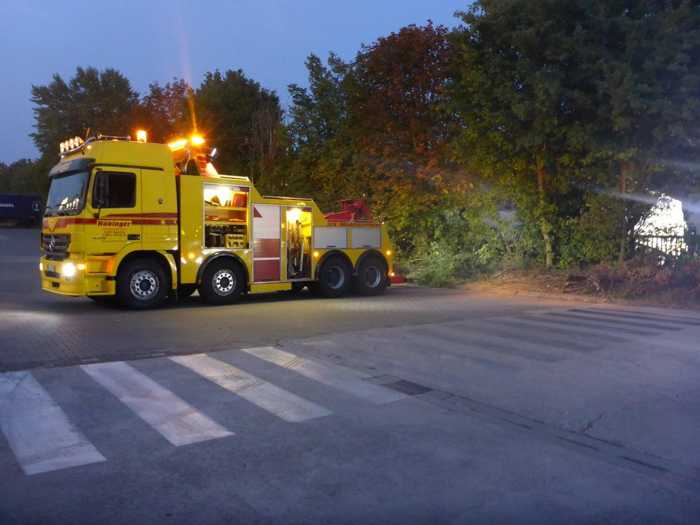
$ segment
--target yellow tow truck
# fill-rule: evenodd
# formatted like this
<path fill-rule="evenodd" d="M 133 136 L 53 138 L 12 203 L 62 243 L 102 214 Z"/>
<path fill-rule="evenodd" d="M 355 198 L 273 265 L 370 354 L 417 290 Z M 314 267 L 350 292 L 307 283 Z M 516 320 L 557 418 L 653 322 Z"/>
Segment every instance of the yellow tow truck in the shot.
<path fill-rule="evenodd" d="M 42 224 L 40 272 L 43 291 L 70 296 L 86 296 L 98 301 L 114 298 L 129 308 L 144 309 L 158 306 L 168 298 L 187 297 L 196 291 L 210 305 L 235 302 L 241 295 L 301 289 L 306 286 L 324 297 L 339 297 L 351 291 L 365 295 L 381 294 L 391 282 L 393 249 L 385 225 L 354 213 L 323 214 L 311 198 L 262 196 L 247 177 L 219 174 L 213 164 L 215 150 L 206 151 L 204 138 L 196 134 L 166 144 L 148 143 L 145 131 L 139 130 L 134 141 L 129 137 L 98 136 L 85 140 L 75 137 L 60 144 L 61 160 L 50 170 L 50 188 Z"/>

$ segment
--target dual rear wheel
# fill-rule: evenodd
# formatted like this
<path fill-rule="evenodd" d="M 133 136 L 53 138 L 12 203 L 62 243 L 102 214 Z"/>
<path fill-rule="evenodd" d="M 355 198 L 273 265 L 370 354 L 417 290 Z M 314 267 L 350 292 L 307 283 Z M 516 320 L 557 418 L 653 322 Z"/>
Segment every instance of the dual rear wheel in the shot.
<path fill-rule="evenodd" d="M 370 255 L 364 258 L 357 267 L 357 274 L 353 276 L 353 269 L 350 263 L 343 257 L 339 255 L 331 255 L 323 263 L 319 271 L 319 280 L 313 284 L 313 290 L 322 296 L 331 298 L 343 296 L 352 290 L 361 295 L 370 296 L 382 293 L 388 285 L 388 269 L 385 261 L 380 256 Z"/>

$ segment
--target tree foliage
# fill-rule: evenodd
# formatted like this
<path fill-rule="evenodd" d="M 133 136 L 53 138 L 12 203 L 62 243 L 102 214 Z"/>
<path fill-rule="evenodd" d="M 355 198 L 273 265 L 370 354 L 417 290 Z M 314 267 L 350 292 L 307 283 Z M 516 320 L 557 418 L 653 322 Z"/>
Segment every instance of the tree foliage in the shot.
<path fill-rule="evenodd" d="M 275 93 L 264 88 L 258 83 L 250 79 L 240 70 L 229 70 L 224 73 L 217 71 L 207 74 L 194 95 L 195 126 L 215 141 L 219 153 L 218 164 L 222 172 L 247 176 L 260 183 L 273 172 L 275 163 L 280 155 L 283 135 L 282 128 L 282 111 L 278 97 Z"/>
<path fill-rule="evenodd" d="M 151 141 L 158 142 L 167 142 L 177 137 L 185 136 L 191 131 L 193 126 L 191 105 L 192 105 L 193 90 L 184 79 L 176 79 L 162 86 L 156 82 L 149 85 L 149 92 L 142 99 L 137 115 L 137 127 L 147 130 Z"/>
<path fill-rule="evenodd" d="M 47 86 L 32 86 L 32 101 L 34 105 L 36 131 L 31 135 L 41 155 L 55 157 L 58 153 L 58 144 L 69 137 L 79 136 L 84 137 L 90 129 L 91 134 L 128 135 L 132 132 L 134 114 L 139 104 L 138 94 L 133 90 L 128 79 L 119 72 L 113 69 L 98 70 L 92 67 L 84 68 L 78 67 L 75 76 L 67 82 L 57 73 Z"/>
<path fill-rule="evenodd" d="M 688 192 L 698 187 L 700 95 L 700 10 L 695 0 L 478 0 L 458 16 L 459 26 L 452 30 L 436 25 L 408 26 L 364 46 L 348 61 L 332 53 L 324 60 L 312 54 L 307 59 L 308 84 L 288 86 L 291 103 L 285 116 L 277 94 L 237 70 L 208 72 L 197 87 L 177 79 L 163 85 L 153 83 L 141 99 L 118 71 L 78 68 L 74 77 L 67 81 L 56 75 L 48 85 L 31 88 L 37 125 L 33 138 L 43 157 L 38 164 L 26 161 L 0 167 L 0 188 L 42 189 L 46 169 L 57 158 L 56 144 L 89 128 L 95 133 L 130 134 L 137 126 L 149 129 L 152 140 L 163 141 L 197 129 L 219 150 L 218 167 L 221 172 L 250 176 L 263 191 L 313 196 L 326 210 L 342 198 L 366 197 L 378 219 L 388 222 L 402 257 L 418 278 L 441 285 L 504 265 L 533 263 L 560 267 L 622 260 L 632 252 L 634 226 L 649 206 L 633 193 Z"/>

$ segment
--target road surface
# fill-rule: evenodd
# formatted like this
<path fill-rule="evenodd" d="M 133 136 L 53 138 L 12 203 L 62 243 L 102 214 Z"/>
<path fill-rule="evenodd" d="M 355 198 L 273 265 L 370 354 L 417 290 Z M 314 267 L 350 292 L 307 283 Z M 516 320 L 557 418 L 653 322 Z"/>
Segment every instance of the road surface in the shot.
<path fill-rule="evenodd" d="M 0 229 L 0 523 L 696 523 L 700 512 L 700 344 L 700 316 L 693 312 L 473 295 L 465 292 L 395 286 L 384 297 L 329 300 L 282 295 L 247 299 L 233 306 L 205 307 L 196 298 L 158 311 L 137 313 L 100 307 L 88 300 L 52 297 L 38 291 L 36 255 L 37 231 Z"/>

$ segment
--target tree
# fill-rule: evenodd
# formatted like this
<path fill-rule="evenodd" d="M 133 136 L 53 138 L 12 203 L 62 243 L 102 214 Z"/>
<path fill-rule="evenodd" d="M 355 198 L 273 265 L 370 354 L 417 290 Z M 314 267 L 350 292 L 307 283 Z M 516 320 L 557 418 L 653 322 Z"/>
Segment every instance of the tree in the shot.
<path fill-rule="evenodd" d="M 132 133 L 133 116 L 139 102 L 138 95 L 131 87 L 128 79 L 114 69 L 99 71 L 95 68 L 82 68 L 78 67 L 74 76 L 68 83 L 57 73 L 48 85 L 32 87 L 31 101 L 35 104 L 35 131 L 31 135 L 42 156 L 53 158 L 57 157 L 59 143 L 67 138 L 77 136 L 85 137 L 89 129 L 93 135 L 99 133 L 110 135 L 128 135 Z"/>
<path fill-rule="evenodd" d="M 366 186 L 365 190 L 382 216 L 402 232 L 397 241 L 406 249 L 412 249 L 417 230 L 427 227 L 430 212 L 442 203 L 446 192 L 461 193 L 468 180 L 449 163 L 446 152 L 456 130 L 457 121 L 452 113 L 442 111 L 446 101 L 452 51 L 446 28 L 429 23 L 424 26 L 408 26 L 363 48 L 358 54 L 347 79 L 349 124 L 359 172 Z"/>
<path fill-rule="evenodd" d="M 347 116 L 347 101 L 346 93 L 343 87 L 343 81 L 350 67 L 336 55 L 331 53 L 328 59 L 328 66 L 324 65 L 318 56 L 311 54 L 306 60 L 309 82 L 308 89 L 292 83 L 288 87 L 292 102 L 290 113 L 291 121 L 289 127 L 294 147 L 298 149 L 307 146 L 317 147 L 327 142 L 337 136 L 344 124 Z"/>
<path fill-rule="evenodd" d="M 50 166 L 39 160 L 21 159 L 8 165 L 0 162 L 0 192 L 7 193 L 33 193 L 46 194 L 49 182 L 47 174 Z"/>
<path fill-rule="evenodd" d="M 342 195 L 346 195 L 348 189 L 343 180 L 342 169 L 347 171 L 351 163 L 351 152 L 348 146 L 347 93 L 344 85 L 346 76 L 350 66 L 331 52 L 326 65 L 316 56 L 312 54 L 307 58 L 306 67 L 308 72 L 309 86 L 305 88 L 292 84 L 288 87 L 292 102 L 289 112 L 290 120 L 288 128 L 292 159 L 282 185 L 283 190 L 304 195 L 313 194 L 322 206 L 332 205 Z"/>
<path fill-rule="evenodd" d="M 700 161 L 698 124 L 700 117 L 700 15 L 697 2 L 688 0 L 665 1 L 655 0 L 615 0 L 595 3 L 595 14 L 604 44 L 599 50 L 604 58 L 597 104 L 599 126 L 596 154 L 611 164 L 620 196 L 625 202 L 620 221 L 619 262 L 624 260 L 639 211 L 633 212 L 636 207 L 627 205 L 626 193 L 632 191 L 664 190 L 676 183 L 674 164 L 683 163 L 688 164 Z"/>
<path fill-rule="evenodd" d="M 592 126 L 591 115 L 596 115 L 595 98 L 598 67 L 594 50 L 599 51 L 596 40 L 599 36 L 588 14 L 589 0 L 566 2 L 547 0 L 528 2 L 521 0 L 482 0 L 460 16 L 466 25 L 455 33 L 454 41 L 459 50 L 453 88 L 454 108 L 463 121 L 463 130 L 457 145 L 457 157 L 489 178 L 513 187 L 512 196 L 520 202 L 521 213 L 530 221 L 538 224 L 542 242 L 545 267 L 550 267 L 554 264 L 555 246 L 554 229 L 557 215 L 557 204 L 551 195 L 575 182 L 587 153 Z"/>
<path fill-rule="evenodd" d="M 281 131 L 283 114 L 277 95 L 273 92 L 261 87 L 259 83 L 247 78 L 241 70 L 234 71 L 230 70 L 222 74 L 218 71 L 207 73 L 201 86 L 196 90 L 194 107 L 197 127 L 216 145 L 220 153 L 216 164 L 223 172 L 248 176 L 259 183 L 272 173 L 272 166 L 280 153 L 279 142 Z"/>
<path fill-rule="evenodd" d="M 176 79 L 162 86 L 156 82 L 149 85 L 149 93 L 143 97 L 136 120 L 139 127 L 147 130 L 151 141 L 164 143 L 178 136 L 184 136 L 191 132 L 194 126 L 190 105 L 193 94 L 192 88 L 182 79 Z"/>

